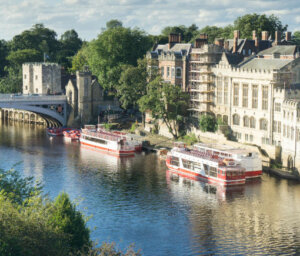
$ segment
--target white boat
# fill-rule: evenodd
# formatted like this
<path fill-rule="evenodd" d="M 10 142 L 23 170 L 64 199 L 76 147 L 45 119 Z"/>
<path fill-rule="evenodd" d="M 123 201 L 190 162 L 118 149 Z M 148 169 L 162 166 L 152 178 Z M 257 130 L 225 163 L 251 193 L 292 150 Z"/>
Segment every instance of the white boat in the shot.
<path fill-rule="evenodd" d="M 198 143 L 194 145 L 194 148 L 200 152 L 210 155 L 216 155 L 221 158 L 225 159 L 226 158 L 231 158 L 238 162 L 243 168 L 245 168 L 246 179 L 260 177 L 262 174 L 262 162 L 257 152 L 253 152 L 238 148 L 231 147 L 227 145 L 207 144 L 202 143 Z"/>
<path fill-rule="evenodd" d="M 245 184 L 245 169 L 238 163 L 234 160 L 229 158 L 225 159 L 224 158 L 220 158 L 216 155 L 211 155 L 191 149 L 186 148 L 183 143 L 176 143 L 174 148 L 169 152 L 167 156 L 166 163 L 167 167 L 171 170 L 186 177 L 195 178 L 206 181 L 210 183 L 220 184 L 224 186 L 228 186 L 239 185 Z"/>
<path fill-rule="evenodd" d="M 135 151 L 135 147 L 126 141 L 126 138 L 100 128 L 96 128 L 96 126 L 88 125 L 87 124 L 83 130 L 82 128 L 80 139 L 80 143 L 84 145 L 96 148 L 118 156 L 127 156 L 134 155 Z"/>

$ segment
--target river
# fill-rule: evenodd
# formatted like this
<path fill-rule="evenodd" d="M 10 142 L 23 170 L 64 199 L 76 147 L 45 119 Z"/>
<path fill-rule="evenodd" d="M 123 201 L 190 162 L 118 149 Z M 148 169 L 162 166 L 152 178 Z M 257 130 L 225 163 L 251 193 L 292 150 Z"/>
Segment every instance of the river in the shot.
<path fill-rule="evenodd" d="M 44 184 L 44 191 L 54 198 L 62 191 L 67 192 L 73 200 L 80 201 L 79 208 L 88 216 L 92 216 L 87 225 L 92 229 L 92 238 L 100 243 L 104 241 L 115 241 L 122 249 L 133 243 L 147 256 L 166 255 L 178 256 L 203 255 L 300 255 L 300 183 L 280 179 L 264 174 L 260 180 L 246 184 L 244 188 L 228 191 L 218 188 L 211 187 L 203 183 L 175 177 L 166 172 L 165 164 L 157 159 L 155 154 L 139 154 L 131 158 L 118 158 L 98 152 L 86 147 L 81 147 L 79 143 L 65 143 L 62 138 L 49 139 L 43 127 L 14 123 L 15 124 L 0 123 L 0 168 L 8 170 L 13 167 L 26 176 L 33 176 Z"/>

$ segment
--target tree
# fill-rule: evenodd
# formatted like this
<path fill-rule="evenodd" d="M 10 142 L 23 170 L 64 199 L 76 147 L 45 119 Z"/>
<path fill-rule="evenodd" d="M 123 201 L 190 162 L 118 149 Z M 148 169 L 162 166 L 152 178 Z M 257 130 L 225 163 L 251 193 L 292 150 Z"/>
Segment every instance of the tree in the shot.
<path fill-rule="evenodd" d="M 160 76 L 158 76 L 148 84 L 147 89 L 147 94 L 142 97 L 138 101 L 139 107 L 142 112 L 151 111 L 152 117 L 156 120 L 162 120 L 164 124 L 168 127 L 169 131 L 173 136 L 174 138 L 178 138 L 180 129 L 184 122 L 184 119 L 187 113 L 189 96 L 186 92 L 183 92 L 180 86 L 174 85 L 164 82 Z"/>
<path fill-rule="evenodd" d="M 91 41 L 88 45 L 86 51 L 84 51 L 85 57 L 92 72 L 97 76 L 100 83 L 105 89 L 115 90 L 120 78 L 123 65 L 131 65 L 136 66 L 138 59 L 143 57 L 148 49 L 151 47 L 151 42 L 144 32 L 138 29 L 133 29 L 121 27 L 117 27 L 101 33 L 96 40 Z"/>
<path fill-rule="evenodd" d="M 273 15 L 268 16 L 264 14 L 260 15 L 261 14 L 252 13 L 254 14 L 247 14 L 243 16 L 237 18 L 234 22 L 234 29 L 240 31 L 240 35 L 243 39 L 244 38 L 252 39 L 252 30 L 256 30 L 257 34 L 260 35 L 262 31 L 268 31 L 273 37 L 274 39 L 275 31 L 279 31 L 283 33 L 283 32 L 287 30 L 288 25 L 282 25 L 282 23 L 277 16 Z"/>
<path fill-rule="evenodd" d="M 138 106 L 138 100 L 146 94 L 146 90 L 148 78 L 147 65 L 147 60 L 143 59 L 138 61 L 137 67 L 131 65 L 127 65 L 123 67 L 123 71 L 122 71 L 118 86 L 117 87 L 117 94 L 120 98 L 119 99 L 122 105 L 122 107 L 126 109 L 130 107 L 134 107 L 134 108 Z"/>
<path fill-rule="evenodd" d="M 190 25 L 192 26 L 187 27 L 183 25 L 175 26 L 168 26 L 163 29 L 161 33 L 163 36 L 168 37 L 169 34 L 173 33 L 177 34 L 181 34 L 182 43 L 183 42 L 189 43 L 198 33 L 198 27 L 194 24 Z"/>
<path fill-rule="evenodd" d="M 42 57 L 41 53 L 34 49 L 21 49 L 23 50 L 18 50 L 10 52 L 10 53 L 7 57 L 7 59 L 9 63 L 10 68 L 13 68 L 17 74 L 21 69 L 22 65 L 22 64 L 26 62 L 37 62 L 42 61 L 43 57 Z"/>
<path fill-rule="evenodd" d="M 200 118 L 199 123 L 199 127 L 201 131 L 206 132 L 215 132 L 217 128 L 217 122 L 215 117 L 211 115 L 202 115 Z"/>
<path fill-rule="evenodd" d="M 122 22 L 116 19 L 113 19 L 107 22 L 106 23 L 106 29 L 109 29 L 107 30 L 111 29 L 121 27 L 123 26 Z"/>
<path fill-rule="evenodd" d="M 9 53 L 8 43 L 6 41 L 2 40 L 0 40 L 0 77 L 4 76 L 6 73 L 4 68 L 8 63 L 6 59 L 6 58 Z"/>
<path fill-rule="evenodd" d="M 293 40 L 292 38 L 293 42 L 297 45 L 300 45 L 300 31 L 295 31 L 293 35 Z"/>

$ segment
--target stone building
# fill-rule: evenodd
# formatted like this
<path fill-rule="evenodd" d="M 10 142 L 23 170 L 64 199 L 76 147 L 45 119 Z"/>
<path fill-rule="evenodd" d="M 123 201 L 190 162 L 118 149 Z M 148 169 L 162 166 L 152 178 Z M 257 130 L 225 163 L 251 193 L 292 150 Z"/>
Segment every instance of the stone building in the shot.
<path fill-rule="evenodd" d="M 71 77 L 68 83 L 65 88 L 69 106 L 70 106 L 69 115 L 69 119 L 68 124 L 71 125 L 77 122 L 78 123 L 85 124 L 95 120 L 98 116 L 99 112 L 99 106 L 103 101 L 103 91 L 96 78 L 92 76 L 91 72 L 86 68 L 85 71 L 77 71 L 75 77 Z"/>
<path fill-rule="evenodd" d="M 23 94 L 58 94 L 62 93 L 61 84 L 61 65 L 54 63 L 25 63 L 22 65 L 23 77 Z"/>

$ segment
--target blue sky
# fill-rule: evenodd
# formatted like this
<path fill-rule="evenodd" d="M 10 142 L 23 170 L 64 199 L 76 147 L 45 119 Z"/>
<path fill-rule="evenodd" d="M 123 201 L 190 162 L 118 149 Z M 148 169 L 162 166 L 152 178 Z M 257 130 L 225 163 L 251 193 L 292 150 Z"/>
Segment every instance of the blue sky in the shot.
<path fill-rule="evenodd" d="M 45 26 L 55 30 L 59 35 L 65 31 L 71 29 L 75 29 L 81 38 L 88 40 L 95 38 L 101 31 L 107 21 L 111 19 L 118 19 L 122 21 L 124 26 L 137 27 L 144 29 L 147 33 L 157 34 L 166 26 L 178 25 L 182 24 L 187 26 L 194 23 L 200 28 L 208 25 L 224 26 L 233 22 L 236 17 L 249 13 L 264 13 L 268 15 L 273 14 L 277 15 L 283 23 L 289 25 L 289 30 L 293 32 L 300 29 L 300 0 L 266 0 L 262 1 L 254 0 L 244 0 L 240 1 L 228 0 L 132 0 L 25 0 L 0 0 L 0 38 L 9 40 L 15 35 L 37 23 L 43 23 Z"/>

